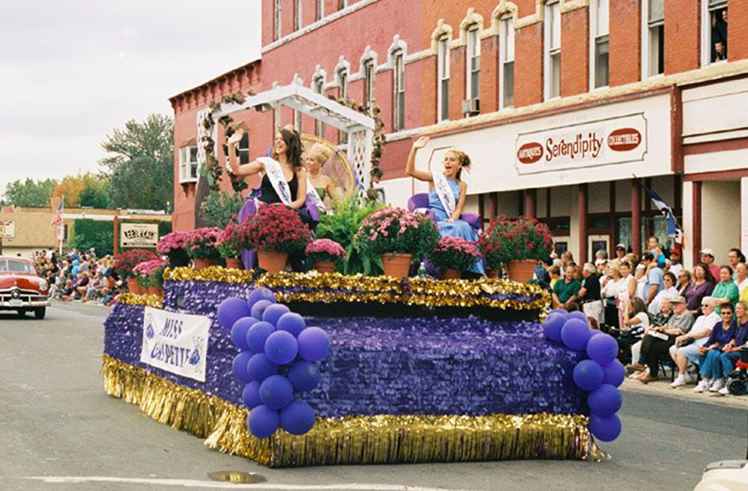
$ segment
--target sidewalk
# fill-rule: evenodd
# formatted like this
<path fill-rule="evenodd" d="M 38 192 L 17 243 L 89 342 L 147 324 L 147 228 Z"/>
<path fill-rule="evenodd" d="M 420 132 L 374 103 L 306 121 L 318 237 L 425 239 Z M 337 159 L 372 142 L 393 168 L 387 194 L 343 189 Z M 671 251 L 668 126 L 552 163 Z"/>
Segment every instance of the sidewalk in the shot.
<path fill-rule="evenodd" d="M 645 394 L 653 394 L 659 396 L 705 403 L 735 408 L 744 408 L 748 411 L 748 395 L 738 396 L 729 395 L 725 396 L 713 395 L 710 393 L 695 393 L 694 390 L 695 385 L 688 385 L 673 389 L 670 385 L 671 382 L 669 378 L 647 384 L 643 384 L 635 380 L 631 380 L 627 378 L 620 388 L 625 392 L 633 392 Z"/>

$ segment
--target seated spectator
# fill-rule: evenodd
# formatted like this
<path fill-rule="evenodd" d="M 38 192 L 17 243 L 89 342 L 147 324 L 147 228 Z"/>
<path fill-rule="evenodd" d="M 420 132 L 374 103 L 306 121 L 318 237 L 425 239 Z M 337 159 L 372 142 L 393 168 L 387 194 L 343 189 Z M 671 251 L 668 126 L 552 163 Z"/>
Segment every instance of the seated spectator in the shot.
<path fill-rule="evenodd" d="M 556 282 L 554 286 L 552 295 L 553 305 L 556 308 L 568 308 L 569 304 L 576 302 L 579 291 L 581 287 L 581 284 L 577 278 L 577 266 L 573 263 L 571 263 L 566 267 L 564 279 Z"/>
<path fill-rule="evenodd" d="M 549 268 L 550 283 L 549 281 L 550 289 L 553 290 L 556 283 L 560 280 L 561 276 L 561 270 L 559 265 L 555 264 Z"/>
<path fill-rule="evenodd" d="M 740 249 L 736 248 L 731 248 L 728 253 L 728 257 L 729 265 L 732 269 L 734 273 L 734 278 L 737 284 L 737 272 L 736 272 L 738 264 L 747 262 L 745 256 Z"/>
<path fill-rule="evenodd" d="M 603 307 L 601 299 L 601 292 L 600 281 L 595 266 L 591 263 L 585 263 L 582 269 L 582 274 L 583 278 L 581 284 L 578 296 L 578 301 L 582 308 L 582 310 L 587 317 L 595 320 L 598 325 L 602 322 Z"/>
<path fill-rule="evenodd" d="M 629 303 L 627 317 L 622 323 L 618 337 L 619 349 L 619 358 L 622 363 L 626 365 L 630 365 L 632 361 L 639 360 L 639 352 L 643 335 L 650 324 L 644 303 L 641 299 L 635 297 Z"/>
<path fill-rule="evenodd" d="M 647 267 L 643 262 L 635 266 L 634 273 L 634 278 L 636 282 L 635 292 L 635 296 L 641 299 L 647 304 L 647 300 L 645 290 L 647 279 Z"/>
<path fill-rule="evenodd" d="M 620 290 L 623 286 L 623 281 L 620 270 L 619 261 L 615 260 L 609 263 L 606 269 L 607 273 L 605 283 L 602 289 L 601 293 L 604 303 L 604 323 L 608 329 L 619 329 L 618 301 Z"/>
<path fill-rule="evenodd" d="M 685 297 L 685 293 L 688 288 L 691 284 L 692 279 L 691 272 L 683 268 L 677 276 L 678 280 L 676 286 L 678 291 L 678 295 Z"/>
<path fill-rule="evenodd" d="M 748 348 L 748 304 L 742 301 L 737 303 L 735 310 L 736 320 L 736 330 L 735 337 L 722 350 L 722 354 L 719 361 L 722 366 L 722 373 L 728 376 L 734 370 L 736 363 L 740 358 L 740 350 L 744 348 Z M 720 389 L 718 393 L 726 396 L 729 392 L 726 386 Z"/>
<path fill-rule="evenodd" d="M 89 276 L 87 272 L 82 272 L 78 274 L 78 277 L 75 283 L 75 289 L 76 293 L 75 298 L 78 299 L 84 299 L 90 282 Z"/>
<path fill-rule="evenodd" d="M 625 245 L 621 243 L 617 244 L 614 250 L 615 254 L 615 258 L 613 259 L 616 259 L 620 261 L 624 260 L 625 257 L 627 252 L 627 249 Z"/>
<path fill-rule="evenodd" d="M 723 299 L 735 306 L 735 305 L 739 299 L 739 293 L 738 288 L 733 279 L 733 272 L 730 266 L 725 265 L 720 268 L 719 277 L 719 282 L 715 287 L 711 294 L 714 297 Z"/>
<path fill-rule="evenodd" d="M 715 263 L 715 258 L 714 254 L 712 250 L 708 248 L 701 250 L 701 263 L 705 264 L 712 278 L 712 283 L 716 283 L 717 278 L 719 278 L 719 265 Z"/>
<path fill-rule="evenodd" d="M 668 271 L 672 273 L 676 278 L 680 278 L 680 274 L 684 269 L 682 263 L 682 257 L 680 248 L 673 246 L 671 249 L 670 254 Z"/>
<path fill-rule="evenodd" d="M 646 268 L 646 274 L 643 294 L 643 298 L 646 305 L 651 304 L 657 295 L 664 288 L 663 275 L 663 271 L 659 266 L 655 257 L 651 252 L 643 254 L 643 263 Z"/>
<path fill-rule="evenodd" d="M 735 269 L 735 282 L 737 285 L 739 294 L 739 298 L 741 301 L 748 300 L 748 266 L 744 263 L 738 263 Z"/>
<path fill-rule="evenodd" d="M 678 374 L 671 386 L 675 388 L 697 381 L 688 372 L 688 367 L 689 363 L 697 365 L 700 363 L 700 349 L 707 341 L 712 331 L 712 327 L 720 321 L 720 316 L 715 312 L 715 308 L 718 304 L 717 299 L 710 297 L 706 297 L 702 300 L 701 309 L 704 314 L 697 318 L 688 333 L 680 336 L 676 337 L 674 345 L 670 347 L 669 351 L 671 357 L 675 362 L 678 369 Z"/>
<path fill-rule="evenodd" d="M 648 312 L 652 315 L 657 315 L 660 311 L 660 305 L 664 298 L 673 298 L 678 296 L 678 291 L 675 287 L 676 279 L 674 275 L 670 272 L 666 272 L 663 276 L 663 289 L 658 292 L 648 307 Z"/>
<path fill-rule="evenodd" d="M 75 293 L 75 286 L 72 279 L 66 279 L 65 286 L 62 291 L 62 295 L 61 299 L 65 301 L 72 300 Z"/>
<path fill-rule="evenodd" d="M 674 296 L 662 300 L 661 305 L 663 309 L 670 310 L 672 305 L 672 313 L 664 324 L 654 323 L 645 333 L 642 343 L 639 363 L 646 365 L 647 369 L 643 371 L 638 378 L 639 381 L 646 384 L 657 379 L 660 364 L 667 360 L 669 347 L 673 345 L 677 337 L 687 334 L 694 322 L 693 315 L 687 310 L 684 297 Z"/>
<path fill-rule="evenodd" d="M 700 369 L 701 381 L 693 391 L 700 393 L 708 390 L 711 392 L 718 392 L 725 386 L 725 382 L 729 373 L 724 373 L 720 358 L 723 352 L 723 348 L 728 345 L 735 338 L 734 308 L 731 303 L 723 303 L 720 307 L 720 311 L 721 321 L 715 324 L 711 334 L 704 346 L 700 347 L 701 360 Z"/>
<path fill-rule="evenodd" d="M 709 296 L 712 292 L 714 288 L 714 281 L 706 264 L 700 263 L 693 268 L 692 280 L 689 286 L 685 291 L 683 296 L 686 298 L 688 308 L 694 315 L 698 315 L 699 307 L 703 298 Z"/>

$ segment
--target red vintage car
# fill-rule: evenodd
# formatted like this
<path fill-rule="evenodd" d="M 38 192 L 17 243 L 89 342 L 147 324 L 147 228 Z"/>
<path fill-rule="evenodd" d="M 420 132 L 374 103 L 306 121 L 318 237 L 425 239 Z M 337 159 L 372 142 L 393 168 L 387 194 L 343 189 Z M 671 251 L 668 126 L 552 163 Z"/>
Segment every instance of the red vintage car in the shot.
<path fill-rule="evenodd" d="M 6 257 L 0 256 L 0 310 L 16 310 L 22 317 L 29 311 L 33 311 L 37 319 L 44 319 L 46 312 L 46 308 L 49 304 L 48 293 L 49 286 L 47 281 L 37 275 L 32 261 L 18 257 Z"/>

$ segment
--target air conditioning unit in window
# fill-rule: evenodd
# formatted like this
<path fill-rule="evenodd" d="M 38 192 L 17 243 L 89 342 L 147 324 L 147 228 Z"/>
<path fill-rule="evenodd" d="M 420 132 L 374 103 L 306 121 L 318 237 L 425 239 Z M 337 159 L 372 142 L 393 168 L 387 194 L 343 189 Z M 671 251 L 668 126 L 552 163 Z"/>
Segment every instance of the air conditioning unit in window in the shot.
<path fill-rule="evenodd" d="M 480 114 L 480 102 L 479 98 L 473 98 L 467 99 L 462 101 L 462 113 L 468 116 L 472 116 Z"/>

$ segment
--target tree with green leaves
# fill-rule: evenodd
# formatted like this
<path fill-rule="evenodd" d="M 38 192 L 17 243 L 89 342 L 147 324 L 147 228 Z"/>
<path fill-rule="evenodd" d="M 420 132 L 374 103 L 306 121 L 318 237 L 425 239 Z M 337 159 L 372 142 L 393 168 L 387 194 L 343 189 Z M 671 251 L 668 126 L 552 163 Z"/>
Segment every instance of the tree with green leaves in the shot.
<path fill-rule="evenodd" d="M 50 199 L 54 190 L 58 183 L 54 179 L 36 180 L 28 178 L 24 180 L 17 180 L 8 184 L 6 188 L 4 202 L 19 207 L 37 207 L 41 208 L 50 206 Z"/>
<path fill-rule="evenodd" d="M 91 182 L 87 182 L 79 196 L 80 206 L 101 209 L 110 207 L 110 199 L 111 185 L 108 177 Z"/>
<path fill-rule="evenodd" d="M 111 206 L 119 208 L 127 208 L 167 210 L 173 197 L 173 120 L 166 115 L 150 114 L 142 123 L 132 119 L 126 123 L 124 129 L 115 129 L 102 144 L 103 148 L 108 155 L 99 162 L 110 179 L 111 193 Z"/>

